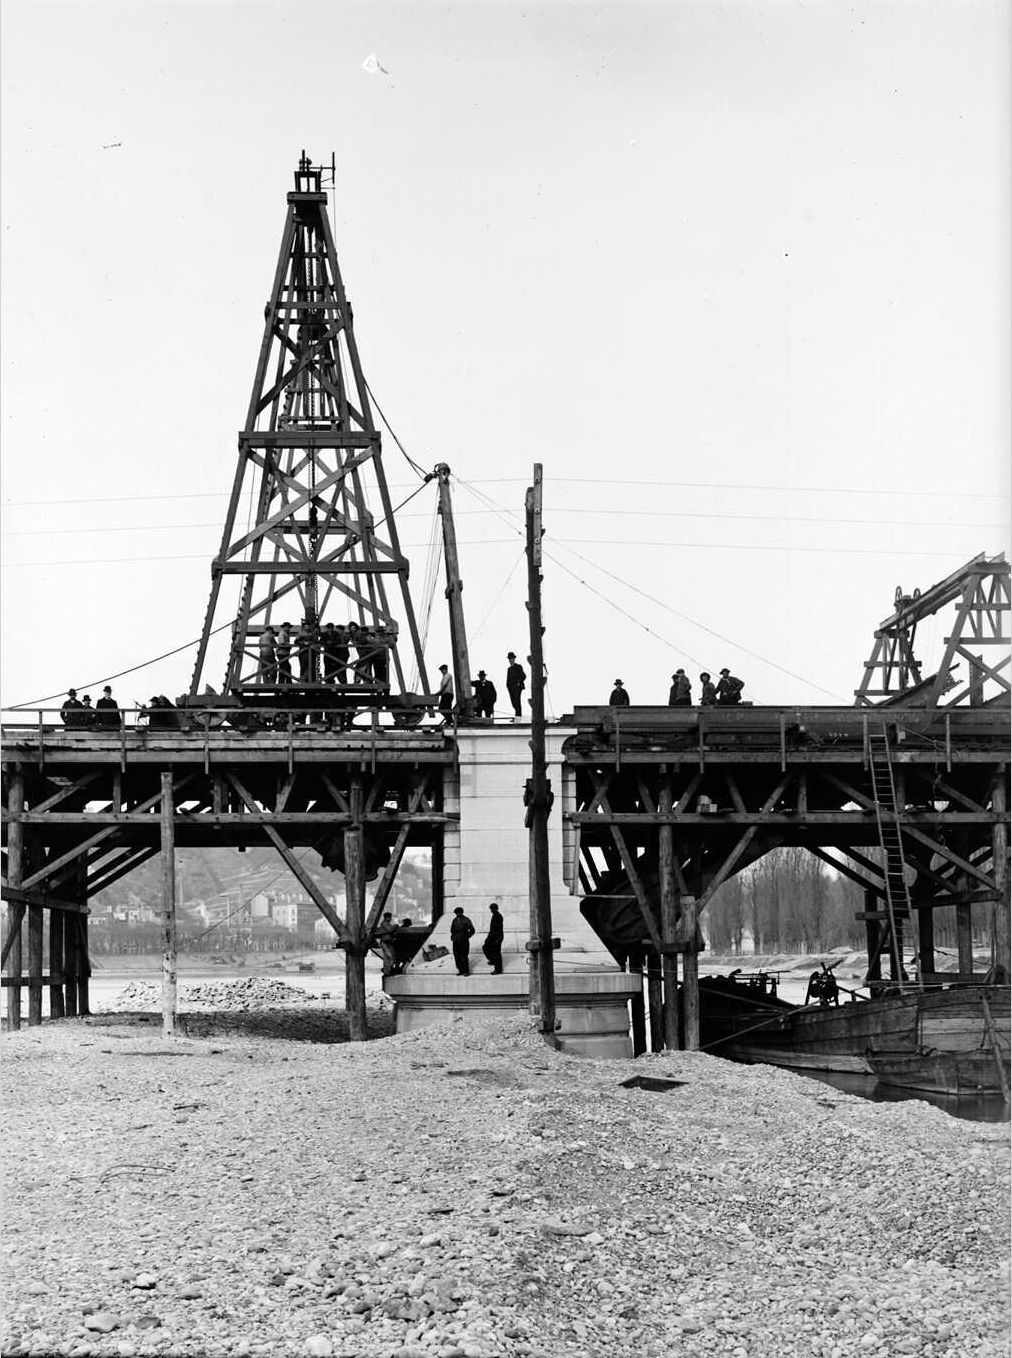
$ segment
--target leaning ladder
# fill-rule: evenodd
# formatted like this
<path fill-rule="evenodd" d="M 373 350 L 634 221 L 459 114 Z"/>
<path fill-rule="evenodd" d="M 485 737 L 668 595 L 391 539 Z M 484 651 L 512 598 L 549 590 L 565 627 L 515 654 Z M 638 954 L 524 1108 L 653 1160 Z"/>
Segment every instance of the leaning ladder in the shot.
<path fill-rule="evenodd" d="M 868 730 L 868 751 L 878 835 L 883 855 L 883 876 L 894 974 L 901 992 L 906 986 L 898 921 L 912 918 L 912 905 L 904 868 L 905 860 L 901 835 L 896 813 L 896 790 L 887 731 L 885 724 Z M 916 971 L 918 986 L 924 985 L 918 965 Z"/>

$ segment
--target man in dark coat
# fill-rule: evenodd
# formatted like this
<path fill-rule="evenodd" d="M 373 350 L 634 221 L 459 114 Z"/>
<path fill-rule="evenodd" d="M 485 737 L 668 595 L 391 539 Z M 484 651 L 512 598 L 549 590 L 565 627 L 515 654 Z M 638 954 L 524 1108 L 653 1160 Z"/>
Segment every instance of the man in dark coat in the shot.
<path fill-rule="evenodd" d="M 497 692 L 493 683 L 488 679 L 484 670 L 479 670 L 477 679 L 473 683 L 476 714 L 480 717 L 492 720 L 494 713 L 494 708 L 497 697 Z"/>
<path fill-rule="evenodd" d="M 729 669 L 724 668 L 720 670 L 721 677 L 716 687 L 716 704 L 721 705 L 733 705 L 741 702 L 741 694 L 744 684 L 740 679 L 730 674 Z"/>
<path fill-rule="evenodd" d="M 61 707 L 61 718 L 64 724 L 69 727 L 75 727 L 83 725 L 83 719 L 80 714 L 82 711 L 83 705 L 77 697 L 76 689 L 71 688 L 66 699 Z"/>
<path fill-rule="evenodd" d="M 106 728 L 119 728 L 121 724 L 121 716 L 118 705 L 112 695 L 111 687 L 107 685 L 103 690 L 103 696 L 96 702 L 95 726 Z"/>
<path fill-rule="evenodd" d="M 506 677 L 506 686 L 516 719 L 520 718 L 522 714 L 521 696 L 526 685 L 526 673 L 521 665 L 517 662 L 515 653 L 509 652 L 507 657 L 509 662 Z"/>
<path fill-rule="evenodd" d="M 716 688 L 712 681 L 709 672 L 701 672 L 700 676 L 701 687 L 700 702 L 700 706 L 706 706 L 715 705 L 716 699 Z"/>
<path fill-rule="evenodd" d="M 491 914 L 487 936 L 482 949 L 484 955 L 492 968 L 492 974 L 501 974 L 503 969 L 502 950 L 504 935 L 504 921 L 497 904 L 493 903 L 489 907 Z"/>
<path fill-rule="evenodd" d="M 470 939 L 475 933 L 474 925 L 466 915 L 462 907 L 456 907 L 450 929 L 452 951 L 458 974 L 464 976 L 470 975 L 469 957 Z"/>
<path fill-rule="evenodd" d="M 683 668 L 679 668 L 672 676 L 672 683 L 669 693 L 669 706 L 691 706 L 691 684 Z"/>
<path fill-rule="evenodd" d="M 612 691 L 609 698 L 609 705 L 615 707 L 624 707 L 630 705 L 630 699 L 621 679 L 615 679 L 615 686 Z"/>

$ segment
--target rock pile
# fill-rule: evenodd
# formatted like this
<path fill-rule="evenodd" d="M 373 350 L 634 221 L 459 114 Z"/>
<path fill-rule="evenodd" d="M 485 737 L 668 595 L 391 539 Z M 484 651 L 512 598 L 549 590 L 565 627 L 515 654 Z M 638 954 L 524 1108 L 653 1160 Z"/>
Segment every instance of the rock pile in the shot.
<path fill-rule="evenodd" d="M 276 978 L 250 976 L 241 979 L 179 984 L 177 989 L 179 1008 L 206 1008 L 245 1012 L 275 1008 L 280 1005 L 316 1002 L 320 997 Z M 153 982 L 135 981 L 128 984 L 104 1009 L 109 1012 L 129 1010 L 139 1011 L 158 1010 L 161 1006 L 161 988 Z"/>
<path fill-rule="evenodd" d="M 683 1052 L 609 1063 L 549 1051 L 521 1016 L 471 1027 L 458 1022 L 363 1044 L 321 1046 L 263 1037 L 253 1013 L 245 1029 L 212 1041 L 164 1040 L 110 1018 L 56 1023 L 6 1036 L 8 1213 L 5 1354 L 321 1357 L 326 1358 L 706 1358 L 996 1357 L 1006 1351 L 1008 1137 L 1002 1127 L 958 1121 L 923 1103 L 870 1104 L 787 1072 Z M 668 1092 L 622 1086 L 635 1074 L 683 1082 Z"/>

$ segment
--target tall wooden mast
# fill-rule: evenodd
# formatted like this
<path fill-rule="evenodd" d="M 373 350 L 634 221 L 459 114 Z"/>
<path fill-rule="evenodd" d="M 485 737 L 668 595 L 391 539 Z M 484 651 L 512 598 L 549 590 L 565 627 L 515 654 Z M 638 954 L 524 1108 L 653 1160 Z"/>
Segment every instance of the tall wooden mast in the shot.
<path fill-rule="evenodd" d="M 389 690 L 405 693 L 404 651 L 417 668 L 423 693 L 429 686 L 408 585 L 408 562 L 402 552 L 382 463 L 380 442 L 354 336 L 352 312 L 343 286 L 320 171 L 303 153 L 288 204 L 246 422 L 239 434 L 239 456 L 219 552 L 212 565 L 212 587 L 191 685 L 193 695 L 210 676 L 205 674 L 212 635 L 232 621 L 224 684 L 227 692 L 258 691 L 269 685 L 258 665 L 258 642 L 263 629 L 285 622 L 314 631 L 324 622 L 354 623 L 389 654 Z M 321 683 L 319 648 L 313 649 L 310 672 L 300 675 L 303 688 Z"/>

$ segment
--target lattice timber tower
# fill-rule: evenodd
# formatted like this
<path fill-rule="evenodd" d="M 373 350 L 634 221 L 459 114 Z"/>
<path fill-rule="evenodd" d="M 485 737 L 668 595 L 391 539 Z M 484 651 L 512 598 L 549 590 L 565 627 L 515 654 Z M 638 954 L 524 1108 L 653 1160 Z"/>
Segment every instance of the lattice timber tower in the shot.
<path fill-rule="evenodd" d="M 401 550 L 368 389 L 356 345 L 351 308 L 344 290 L 319 169 L 303 155 L 290 192 L 273 286 L 265 311 L 264 331 L 219 553 L 212 565 L 212 588 L 191 685 L 192 698 L 212 676 L 205 673 L 213 634 L 232 621 L 223 691 L 250 704 L 257 697 L 278 706 L 304 705 L 308 696 L 326 697 L 328 707 L 355 707 L 367 697 L 374 706 L 408 710 L 425 704 L 428 682 L 408 584 L 408 563 Z M 408 695 L 409 681 L 420 685 L 416 703 Z M 235 581 L 238 598 L 226 586 Z"/>

